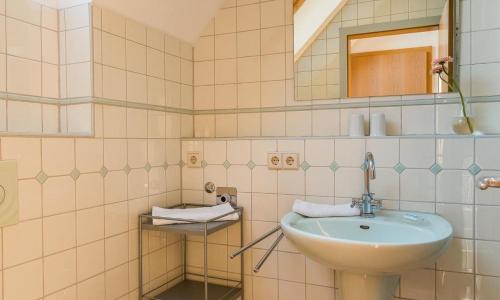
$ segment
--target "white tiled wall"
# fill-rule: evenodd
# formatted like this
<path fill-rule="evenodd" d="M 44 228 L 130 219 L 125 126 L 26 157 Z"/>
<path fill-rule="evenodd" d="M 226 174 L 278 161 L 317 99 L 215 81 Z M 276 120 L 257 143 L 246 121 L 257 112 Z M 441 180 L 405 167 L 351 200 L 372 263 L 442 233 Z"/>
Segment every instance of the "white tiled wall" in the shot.
<path fill-rule="evenodd" d="M 293 81 L 292 39 L 293 35 L 291 0 L 236 1 L 228 0 L 194 47 L 194 109 L 204 111 L 194 117 L 195 136 L 201 137 L 262 136 L 331 136 L 346 135 L 350 113 L 361 113 L 365 115 L 367 135 L 369 114 L 373 112 L 384 112 L 387 118 L 389 135 L 450 134 L 452 118 L 459 115 L 459 106 L 442 98 L 450 95 L 418 95 L 414 96 L 302 101 L 294 101 Z M 461 0 L 460 76 L 462 88 L 466 96 L 479 97 L 485 96 L 494 102 L 482 101 L 470 103 L 470 111 L 475 120 L 478 130 L 485 133 L 500 133 L 500 126 L 494 116 L 498 115 L 500 106 L 496 103 L 500 94 L 495 79 L 498 72 L 498 46 L 494 38 L 497 27 L 496 21 L 489 21 L 489 7 L 496 5 L 496 1 L 478 1 L 471 7 L 471 0 Z M 330 31 L 338 31 L 337 25 L 347 26 L 375 22 L 382 22 L 438 14 L 444 1 L 370 1 L 352 0 L 347 2 L 344 13 L 332 23 Z M 334 45 L 338 40 L 333 36 L 328 40 L 328 28 L 326 38 L 317 43 Z M 371 13 L 360 19 L 359 12 L 370 11 L 367 7 L 372 7 Z M 337 107 L 314 107 L 320 104 L 331 104 Z M 223 74 L 227 77 L 221 81 L 217 79 L 217 74 Z M 292 106 L 303 106 L 297 111 L 290 111 Z M 268 18 L 269 13 L 276 16 L 271 23 Z M 352 20 L 348 13 L 353 13 L 359 17 Z M 424 102 L 429 105 L 418 105 Z M 352 108 L 355 104 L 360 108 Z"/>
<path fill-rule="evenodd" d="M 410 135 L 443 134 L 453 134 L 452 125 L 454 118 L 460 114 L 460 106 L 455 103 L 447 103 L 437 96 L 432 95 L 416 97 L 411 103 L 404 97 L 392 97 L 387 101 L 382 106 L 378 106 L 381 99 L 389 99 L 388 97 L 364 99 L 359 108 L 334 108 L 309 106 L 299 110 L 251 112 L 244 111 L 236 112 L 229 111 L 213 113 L 208 110 L 194 116 L 194 136 L 199 137 L 252 137 L 287 136 L 291 137 L 304 136 L 347 136 L 349 132 L 349 123 L 351 114 L 363 114 L 365 122 L 365 135 L 370 135 L 369 124 L 370 114 L 381 112 L 385 114 L 387 135 L 393 136 Z M 500 132 L 500 124 L 494 121 L 499 105 L 495 102 L 489 103 L 477 103 L 467 104 L 473 114 L 475 129 L 485 134 L 496 134 Z M 449 99 L 453 101 L 459 100 L 453 96 Z M 428 104 L 418 103 L 419 100 Z"/>
<path fill-rule="evenodd" d="M 473 186 L 476 176 L 500 173 L 500 165 L 494 151 L 500 147 L 498 138 L 477 138 L 434 137 L 433 133 L 449 133 L 449 121 L 456 113 L 457 105 L 440 103 L 441 98 L 432 96 L 430 105 L 400 105 L 425 97 L 382 98 L 396 105 L 376 107 L 380 99 L 369 99 L 370 107 L 313 109 L 311 105 L 296 111 L 259 111 L 274 106 L 283 107 L 297 105 L 293 98 L 293 61 L 291 57 L 291 0 L 228 0 L 194 50 L 187 44 L 106 10 L 93 9 L 91 65 L 92 77 L 90 93 L 107 104 L 68 107 L 60 112 L 61 128 L 80 130 L 89 124 L 70 121 L 72 115 L 93 117 L 95 137 L 2 137 L 0 141 L 0 159 L 18 159 L 21 214 L 21 223 L 2 229 L 2 257 L 1 270 L 3 299 L 137 299 L 137 246 L 136 215 L 154 205 L 170 205 L 181 201 L 213 203 L 214 199 L 204 194 L 201 187 L 204 181 L 212 180 L 218 185 L 237 186 L 245 212 L 245 237 L 247 241 L 274 226 L 296 198 L 333 203 L 340 203 L 360 194 L 360 186 L 351 184 L 353 176 L 360 178 L 362 157 L 365 151 L 374 151 L 379 172 L 374 184 L 375 194 L 387 199 L 385 207 L 436 212 L 448 218 L 456 230 L 453 247 L 434 267 L 403 275 L 399 295 L 405 299 L 494 299 L 498 292 L 496 248 L 499 237 L 495 227 L 497 191 L 478 192 Z M 250 266 L 270 244 L 262 243 L 246 259 L 246 299 L 333 299 L 334 276 L 332 272 L 307 259 L 284 240 L 257 277 L 252 275 Z M 7 76 L 0 76 L 0 91 L 43 97 L 43 66 L 54 52 L 43 53 L 43 36 L 39 60 L 37 46 L 13 55 L 0 37 L 0 70 L 7 70 Z M 37 28 L 51 30 L 78 40 L 88 21 L 70 8 L 63 12 L 64 24 L 55 27 L 53 12 L 26 0 L 0 0 L 0 21 L 10 18 Z M 178 273 L 178 237 L 152 234 L 146 237 L 146 287 L 153 287 Z M 330 137 L 346 134 L 349 114 L 382 110 L 388 115 L 391 134 L 432 134 L 420 138 L 355 139 Z M 495 52 L 473 49 L 468 52 L 474 59 L 464 60 L 462 78 L 467 90 L 475 95 L 498 95 L 488 74 L 495 74 Z M 466 0 L 461 2 L 464 9 L 465 34 L 472 35 L 498 27 L 491 15 L 496 0 Z M 0 116 L 4 116 L 9 109 L 43 115 L 44 119 L 23 118 L 24 124 L 8 117 L 0 128 L 54 128 L 54 108 L 48 104 L 30 103 L 31 109 L 22 108 L 25 102 L 12 104 L 0 101 Z M 236 246 L 234 228 L 214 238 L 216 257 L 210 257 L 211 271 L 226 277 L 236 273 L 234 262 L 227 260 L 226 254 Z M 272 150 L 298 152 L 303 166 L 299 171 L 269 171 L 265 165 L 265 153 Z M 40 69 L 40 80 L 35 76 L 26 89 L 9 91 L 8 56 L 21 67 Z M 65 47 L 61 69 L 69 75 L 59 90 L 84 95 L 71 89 L 69 66 L 87 66 L 87 52 Z M 498 132 L 497 103 L 473 103 L 471 107 L 476 116 L 490 116 L 479 121 L 490 132 Z M 202 149 L 207 166 L 202 169 L 180 168 L 181 153 L 193 148 Z M 180 141 L 194 133 L 196 137 L 277 136 L 324 136 L 320 138 L 283 138 Z M 191 270 L 199 268 L 198 240 L 190 239 Z M 190 110 L 233 109 L 213 114 L 181 114 Z M 425 180 L 429 189 L 416 188 L 415 181 Z M 12 78 L 20 77 L 17 66 Z M 461 181 L 460 190 L 452 185 Z"/>
<path fill-rule="evenodd" d="M 125 298 L 137 299 L 137 213 L 145 212 L 153 205 L 172 205 L 180 202 L 180 144 L 179 135 L 166 134 L 165 123 L 159 126 L 155 121 L 157 112 L 145 110 L 129 111 L 120 107 L 96 105 L 94 111 L 96 137 L 90 138 L 1 137 L 1 159 L 14 159 L 18 161 L 19 175 L 20 223 L 2 228 L 3 260 L 1 273 L 3 277 L 3 299 L 121 299 Z M 177 272 L 178 260 L 171 258 L 168 268 L 156 253 L 166 253 L 169 247 L 177 247 L 178 241 L 176 236 L 146 235 L 146 282 L 162 280 Z M 155 273 L 149 271 L 149 266 L 155 266 Z"/>
<path fill-rule="evenodd" d="M 227 1 L 197 42 L 194 49 L 194 110 L 250 108 L 285 106 L 287 102 L 293 102 L 293 77 L 292 24 L 292 1 L 272 1 Z M 261 119 L 260 113 L 249 113 L 245 114 L 231 114 L 212 116 L 195 116 L 195 132 L 200 136 L 222 136 L 244 135 L 249 136 L 260 135 Z"/>
<path fill-rule="evenodd" d="M 91 35 L 90 30 L 91 26 L 90 15 L 90 6 L 86 4 L 59 10 L 59 49 L 60 53 L 59 57 L 60 69 L 60 98 L 75 98 L 88 96 L 92 96 L 91 79 Z"/>
<path fill-rule="evenodd" d="M 362 192 L 361 165 L 365 151 L 372 151 L 376 158 L 378 175 L 372 186 L 377 195 L 385 199 L 385 208 L 426 211 L 440 213 L 454 225 L 455 239 L 450 249 L 433 267 L 404 274 L 397 295 L 402 299 L 496 299 L 499 281 L 494 270 L 498 260 L 493 254 L 497 236 L 493 224 L 499 192 L 492 190 L 480 192 L 473 186 L 478 176 L 498 174 L 494 149 L 498 149 L 498 138 L 467 138 L 437 135 L 452 133 L 450 126 L 453 117 L 458 116 L 458 105 L 449 103 L 450 96 L 434 95 L 316 101 L 306 104 L 293 100 L 293 81 L 288 72 L 294 64 L 288 59 L 290 41 L 289 22 L 291 1 L 285 0 L 260 1 L 228 1 L 195 47 L 195 102 L 194 135 L 205 139 L 183 140 L 183 153 L 192 149 L 202 150 L 207 164 L 203 169 L 182 169 L 183 201 L 213 203 L 213 196 L 203 192 L 202 183 L 213 180 L 218 185 L 237 186 L 239 193 L 239 203 L 245 207 L 245 240 L 249 241 L 275 226 L 281 216 L 289 211 L 294 199 L 299 198 L 317 202 L 345 203 Z M 495 77 L 498 47 L 492 38 L 498 25 L 490 8 L 495 7 L 496 1 L 460 0 L 462 12 L 461 24 L 462 32 L 461 81 L 465 95 L 489 97 L 469 105 L 478 129 L 488 133 L 500 133 Z M 286 240 L 272 256 L 260 274 L 251 274 L 251 265 L 259 259 L 269 242 L 257 245 L 246 258 L 246 297 L 252 299 L 334 299 L 334 273 L 303 257 Z M 384 112 L 388 120 L 388 134 L 402 137 L 352 139 L 340 137 L 347 134 L 350 113 L 362 113 L 368 121 L 370 112 Z M 370 5 L 390 11 L 397 7 L 408 7 L 400 16 L 375 12 L 367 19 L 374 23 L 377 16 L 382 16 L 387 21 L 399 17 L 410 18 L 410 8 L 423 4 L 418 1 L 352 1 L 347 4 L 351 9 Z M 269 171 L 266 165 L 266 153 L 270 151 L 289 151 L 299 153 L 302 166 L 298 171 Z M 276 18 L 277 26 L 266 26 L 265 15 L 271 7 L 282 9 Z M 276 60 L 272 72 L 263 70 L 264 57 L 283 57 L 284 67 Z M 264 45 L 263 39 L 270 31 L 274 33 L 273 43 Z M 339 106 L 317 108 L 315 104 L 334 104 Z M 269 79 L 275 72 L 282 72 L 283 77 Z M 356 102 L 359 107 L 341 107 Z M 217 77 L 223 71 L 228 77 Z M 278 16 L 285 10 L 284 20 Z M 290 106 L 305 105 L 291 110 Z"/>
<path fill-rule="evenodd" d="M 66 107 L 67 99 L 91 95 L 90 60 L 89 5 L 75 6 L 67 9 L 57 10 L 30 0 L 10 1 L 2 1 L 4 9 L 0 13 L 0 58 L 3 62 L 0 91 L 7 94 L 1 104 L 3 113 L 0 119 L 0 131 L 28 134 L 64 134 L 73 129 L 73 134 L 91 134 L 92 118 L 90 113 L 76 115 L 75 111 L 81 112 L 83 106 L 89 112 L 90 104 Z"/>
<path fill-rule="evenodd" d="M 58 98 L 68 103 L 51 104 L 46 100 L 27 96 L 25 101 L 0 100 L 1 128 L 10 133 L 0 139 L 0 159 L 17 159 L 19 174 L 20 223 L 1 229 L 1 299 L 138 299 L 138 248 L 137 215 L 150 209 L 152 205 L 166 206 L 181 203 L 180 137 L 192 135 L 192 118 L 186 117 L 174 109 L 183 107 L 190 108 L 190 95 L 192 76 L 191 59 L 192 47 L 158 32 L 154 32 L 139 24 L 135 24 L 136 32 L 128 31 L 132 37 L 147 37 L 142 46 L 150 52 L 167 44 L 166 49 L 175 53 L 173 63 L 165 66 L 150 61 L 147 71 L 157 77 L 144 75 L 144 86 L 132 90 L 134 94 L 151 96 L 142 103 L 158 104 L 154 107 L 143 107 L 130 105 L 125 101 L 133 99 L 111 97 L 128 89 L 127 81 L 100 84 L 101 88 L 110 93 L 110 105 L 79 103 L 74 97 L 93 96 L 92 87 L 98 84 L 100 76 L 91 81 L 92 60 L 97 56 L 96 68 L 111 70 L 118 74 L 112 81 L 126 72 L 113 66 L 121 66 L 120 54 L 123 49 L 117 46 L 125 43 L 121 30 L 125 30 L 124 18 L 95 8 L 95 34 L 110 36 L 92 50 L 89 30 L 91 14 L 87 5 L 68 8 L 57 12 L 25 0 L 7 0 L 7 17 L 5 17 L 4 1 L 0 1 L 0 17 L 38 28 L 38 45 L 20 45 L 15 55 L 7 51 L 7 56 L 43 66 L 43 57 L 47 57 L 61 75 L 61 89 L 57 88 L 53 97 L 43 94 L 43 83 L 52 77 L 40 73 L 40 93 L 35 93 L 29 84 L 25 84 L 27 73 L 21 73 L 24 82 L 17 83 L 19 90 L 1 89 L 10 94 Z M 145 234 L 145 288 L 152 288 L 179 274 L 179 241 L 176 235 Z M 44 49 L 43 22 L 47 22 L 55 35 L 55 49 Z M 152 98 L 156 80 L 163 86 L 176 86 L 170 91 L 166 89 L 157 93 L 163 97 Z M 146 60 L 146 54 L 127 52 L 126 58 L 131 62 Z M 72 137 L 51 137 L 39 134 L 70 132 Z M 172 112 L 166 112 L 167 98 L 170 94 Z M 31 133 L 31 137 L 16 135 L 11 132 Z M 22 44 L 31 40 L 16 36 Z M 74 137 L 92 132 L 92 137 Z M 162 48 L 160 59 L 167 55 Z M 17 68 L 12 72 L 24 71 Z"/>
<path fill-rule="evenodd" d="M 498 75 L 500 68 L 498 63 L 499 59 L 497 50 L 499 46 L 497 38 L 499 25 L 497 20 L 491 15 L 498 5 L 497 1 L 478 1 L 470 0 L 468 1 L 463 1 L 464 8 L 467 8 L 463 17 L 463 23 L 467 25 L 463 29 L 464 42 L 469 42 L 463 46 L 471 51 L 466 54 L 470 55 L 469 60 L 462 67 L 465 73 L 470 72 L 471 79 L 469 87 L 472 95 L 486 95 L 499 94 L 500 90 L 498 85 L 492 84 L 491 79 Z M 488 48 L 483 46 L 488 44 Z"/>
<path fill-rule="evenodd" d="M 93 77 L 94 97 L 140 108 L 143 103 L 155 108 L 157 112 L 148 112 L 149 127 L 153 128 L 162 124 L 157 134 L 188 137 L 193 136 L 193 118 L 190 114 L 175 112 L 180 109 L 189 112 L 193 107 L 193 47 L 188 44 L 155 29 L 143 25 L 107 10 L 93 6 Z M 144 110 L 127 108 L 134 118 L 145 118 Z M 138 135 L 143 134 L 139 129 L 135 129 Z M 174 112 L 165 112 L 166 107 Z"/>
<path fill-rule="evenodd" d="M 29 0 L 6 0 L 5 5 L 5 10 L 0 13 L 0 49 L 3 75 L 1 77 L 0 91 L 10 93 L 56 99 L 60 97 L 67 97 L 90 96 L 90 64 L 90 58 L 89 9 L 88 5 L 82 5 L 62 10 L 57 10 Z M 74 21 L 76 14 L 83 20 L 78 23 Z M 85 64 L 87 71 L 83 72 L 82 64 Z"/>
<path fill-rule="evenodd" d="M 128 103 L 156 105 L 159 112 L 166 111 L 165 107 L 172 109 L 192 109 L 193 87 L 192 46 L 164 34 L 115 14 L 87 4 L 56 10 L 29 0 L 7 1 L 7 10 L 0 13 L 0 23 L 5 25 L 6 19 L 9 26 L 0 31 L 7 33 L 0 37 L 1 44 L 0 53 L 6 53 L 7 61 L 12 58 L 41 65 L 41 71 L 26 70 L 14 64 L 12 68 L 2 68 L 8 72 L 0 77 L 5 82 L 13 82 L 12 89 L 9 84 L 0 85 L 0 92 L 8 92 L 0 104 L 3 114 L 0 119 L 0 130 L 11 132 L 21 132 L 25 134 L 92 134 L 92 104 L 82 104 L 94 98 L 116 101 L 113 103 L 124 106 Z M 192 115 L 173 113 L 165 116 L 167 123 L 183 122 L 184 136 L 192 136 Z M 19 8 L 33 12 L 29 14 L 18 13 Z M 41 78 L 25 78 L 37 74 Z M 31 86 L 40 86 L 37 93 Z"/>
<path fill-rule="evenodd" d="M 138 103 L 175 108 L 193 109 L 193 50 L 192 46 L 155 29 L 146 26 L 103 9 L 94 6 L 93 10 L 94 26 L 93 30 L 94 42 L 94 95 L 101 98 L 124 101 L 131 103 Z"/>
<path fill-rule="evenodd" d="M 495 228 L 499 192 L 495 190 L 479 191 L 474 185 L 478 177 L 487 175 L 500 176 L 500 162 L 497 157 L 500 142 L 500 138 L 442 137 L 346 138 L 211 139 L 187 140 L 182 141 L 182 157 L 186 156 L 186 151 L 198 150 L 204 153 L 205 168 L 200 169 L 182 168 L 183 202 L 214 204 L 214 196 L 203 191 L 203 182 L 212 181 L 218 186 L 235 186 L 238 190 L 238 204 L 244 207 L 244 238 L 247 242 L 276 226 L 282 216 L 289 212 L 295 199 L 305 199 L 312 202 L 336 204 L 350 202 L 353 197 L 359 197 L 362 192 L 362 165 L 366 151 L 371 151 L 374 155 L 377 167 L 377 178 L 371 182 L 372 191 L 382 200 L 386 209 L 414 210 L 442 214 L 454 227 L 454 240 L 449 250 L 434 266 L 404 274 L 397 295 L 402 299 L 436 300 L 447 299 L 496 299 L 487 296 L 498 292 L 498 259 L 495 255 L 500 236 Z M 245 284 L 247 299 L 297 299 L 332 300 L 334 291 L 334 277 L 333 272 L 307 259 L 285 240 L 273 254 L 260 273 L 252 273 L 252 266 L 257 263 L 270 241 L 257 244 L 247 257 Z M 301 166 L 298 170 L 268 170 L 266 152 L 298 152 Z"/>
<path fill-rule="evenodd" d="M 496 18 L 492 16 L 492 11 L 499 5 L 497 1 L 487 0 L 466 0 L 461 1 L 463 13 L 462 16 L 462 37 L 461 48 L 462 46 L 461 80 L 462 86 L 466 92 L 472 96 L 491 96 L 500 94 L 500 87 L 494 80 L 500 73 L 500 66 L 498 54 L 500 45 L 497 38 L 500 26 Z M 472 114 L 479 117 L 478 122 L 490 131 L 498 132 L 498 122 L 494 121 L 493 115 L 498 115 L 499 111 L 499 104 L 475 103 L 471 105 Z"/>
<path fill-rule="evenodd" d="M 4 9 L 0 13 L 0 20 L 1 40 L 0 45 L 2 72 L 0 90 L 12 93 L 49 97 L 58 97 L 57 54 L 58 49 L 57 40 L 57 11 L 46 7 L 42 8 L 39 4 L 29 1 L 21 1 L 9 0 L 4 2 Z M 56 53 L 50 56 L 46 53 Z M 42 75 L 45 79 L 42 85 Z"/>

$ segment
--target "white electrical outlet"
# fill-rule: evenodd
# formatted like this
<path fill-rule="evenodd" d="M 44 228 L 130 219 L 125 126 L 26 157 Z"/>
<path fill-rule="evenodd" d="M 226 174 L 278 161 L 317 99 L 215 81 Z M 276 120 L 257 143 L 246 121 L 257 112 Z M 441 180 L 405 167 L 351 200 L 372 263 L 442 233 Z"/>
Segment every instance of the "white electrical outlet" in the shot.
<path fill-rule="evenodd" d="M 193 151 L 194 152 L 187 152 L 187 161 L 186 163 L 187 167 L 192 168 L 201 168 L 201 153 L 196 151 L 197 152 Z"/>
<path fill-rule="evenodd" d="M 298 153 L 283 153 L 282 155 L 282 159 L 283 169 L 298 169 L 299 167 L 299 160 Z"/>
<path fill-rule="evenodd" d="M 268 168 L 271 169 L 280 169 L 282 168 L 282 164 L 281 155 L 280 153 L 268 153 L 267 156 Z"/>

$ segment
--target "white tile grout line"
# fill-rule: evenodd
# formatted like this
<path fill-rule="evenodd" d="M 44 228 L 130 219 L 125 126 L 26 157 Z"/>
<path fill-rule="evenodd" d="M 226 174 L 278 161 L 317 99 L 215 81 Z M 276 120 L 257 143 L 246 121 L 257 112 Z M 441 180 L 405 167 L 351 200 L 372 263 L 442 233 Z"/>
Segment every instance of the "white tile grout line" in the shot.
<path fill-rule="evenodd" d="M 106 224 L 105 203 L 106 203 L 105 194 L 103 196 L 103 209 L 104 211 L 102 219 L 103 223 L 104 239 L 105 241 L 106 236 Z M 102 108 L 101 119 L 102 117 L 102 126 L 101 124 L 102 135 L 104 136 L 104 130 L 105 126 L 104 121 L 105 123 L 104 116 L 104 108 Z M 105 147 L 104 138 L 103 139 L 102 147 L 103 151 L 102 157 L 103 167 L 105 164 Z M 104 251 L 103 256 L 103 263 L 105 267 L 106 265 L 106 254 L 105 256 L 106 248 L 106 243 L 104 242 L 103 248 L 102 251 Z M 105 290 L 106 292 L 106 278 L 105 273 L 106 275 L 107 270 L 104 270 L 103 275 L 104 273 L 104 278 L 103 278 Z M 104 182 L 103 183 L 103 193 L 105 193 L 105 189 L 106 189 Z M 100 47 L 102 48 L 102 35 L 101 33 L 100 39 L 101 37 Z M 101 68 L 101 81 L 102 79 L 102 66 Z M 93 75 L 91 81 L 94 81 L 95 79 Z M 95 93 L 94 89 L 92 89 L 92 95 Z M 92 54 L 92 59 L 93 61 L 94 59 L 94 54 Z M 94 47 L 92 47 L 92 53 L 94 52 Z M 100 21 L 102 24 L 102 12 L 101 15 L 101 21 Z M 128 154 L 128 149 L 126 149 L 126 153 Z M 102 49 L 101 49 L 100 48 L 100 53 L 102 53 Z M 126 189 L 128 189 L 128 185 L 127 183 Z M 93 15 L 93 11 L 92 10 L 91 15 Z M 127 157 L 127 163 L 128 161 L 128 156 Z M 127 194 L 127 199 L 128 197 L 128 192 Z M 93 32 L 93 27 L 92 30 Z M 128 184 L 128 179 L 127 182 Z"/>
<path fill-rule="evenodd" d="M 5 54 L 5 59 L 4 64 L 5 64 L 4 68 L 5 76 L 5 88 L 6 92 L 8 90 L 7 85 L 7 74 L 8 70 L 7 65 L 7 54 Z M 4 101 L 6 102 L 5 107 L 6 122 L 5 127 L 8 132 L 8 125 L 9 121 L 8 112 L 8 101 Z M 4 32 L 3 32 L 5 39 L 5 50 L 7 50 L 7 26 L 4 26 Z M 4 283 L 4 281 L 2 278 L 2 283 Z M 3 259 L 3 254 L 2 257 Z M 3 296 L 3 291 L 2 294 Z"/>
<path fill-rule="evenodd" d="M 57 96 L 60 100 L 61 96 L 61 80 L 62 82 L 61 73 L 61 65 L 60 67 L 61 61 L 60 63 L 61 54 L 62 48 L 61 50 L 60 33 L 59 31 L 61 27 L 60 12 L 60 10 L 56 9 L 55 8 L 56 18 L 56 23 L 57 29 L 55 33 L 56 33 L 57 51 L 57 76 L 58 80 L 57 89 Z M 58 133 L 62 133 L 61 105 L 57 104 L 58 122 Z M 43 36 L 42 38 L 42 44 L 43 42 Z M 43 56 L 42 59 L 43 61 Z"/>
<path fill-rule="evenodd" d="M 129 110 L 130 109 L 126 108 L 126 129 L 126 140 L 127 150 L 126 148 L 127 165 L 128 167 L 130 157 L 129 148 L 130 142 L 128 130 L 128 118 Z M 130 201 L 128 200 L 129 196 L 129 185 L 128 185 L 130 173 L 126 174 L 127 182 L 126 187 L 127 199 L 126 203 L 127 207 L 127 215 L 130 216 Z M 130 289 L 130 280 L 131 282 L 129 266 L 127 263 L 127 294 Z M 128 78 L 125 70 L 125 100 L 128 100 Z M 149 112 L 146 112 L 146 138 L 149 138 L 148 133 L 149 135 Z M 127 61 L 127 49 L 126 45 L 124 50 L 125 62 L 125 68 Z M 146 88 L 146 100 L 148 104 L 149 102 L 148 88 Z M 148 144 L 146 141 L 146 156 L 148 161 Z M 149 207 L 149 186 L 147 189 L 148 209 Z M 127 232 L 130 232 L 130 220 L 127 223 Z M 124 27 L 125 36 L 126 35 L 127 29 L 126 21 L 125 20 Z M 127 262 L 130 256 L 129 252 L 130 247 L 127 250 Z M 146 179 L 149 184 L 149 173 L 147 173 Z M 101 42 L 101 49 L 100 53 L 102 53 L 103 43 Z M 146 85 L 148 85 L 148 78 L 146 75 Z M 147 52 L 146 54 L 146 69 L 147 67 Z M 102 31 L 101 32 L 101 40 L 103 36 Z M 142 276 L 142 271 L 138 271 L 140 274 Z M 147 40 L 147 30 L 146 32 L 146 42 Z M 101 62 L 103 62 L 103 58 L 101 56 Z M 106 242 L 105 244 L 105 253 L 106 251 Z M 101 86 L 105 85 L 101 82 Z M 142 295 L 138 296 L 142 298 Z M 101 80 L 104 81 L 103 77 Z M 128 241 L 129 245 L 131 243 Z"/>
<path fill-rule="evenodd" d="M 93 21 L 94 15 L 93 6 L 89 3 L 85 6 L 87 6 L 88 13 L 89 31 L 89 36 L 90 58 L 90 73 L 91 75 L 89 79 L 90 81 L 90 90 L 91 88 L 90 94 L 91 96 L 95 96 L 95 75 L 94 77 L 95 71 L 95 45 L 94 41 L 95 37 L 94 34 Z M 102 34 L 101 37 L 102 39 Z M 101 44 L 102 46 L 102 41 Z"/>
<path fill-rule="evenodd" d="M 40 16 L 40 25 L 39 29 L 40 37 L 40 60 L 42 61 L 40 64 L 40 95 L 43 96 L 44 94 L 44 81 L 43 70 L 44 66 L 43 61 L 43 37 L 42 22 L 43 16 L 42 18 L 43 10 L 43 6 L 42 8 L 41 6 L 39 18 Z M 43 115 L 44 111 L 44 107 L 41 103 L 40 108 L 41 128 L 41 132 L 44 132 L 44 119 Z"/>
<path fill-rule="evenodd" d="M 61 57 L 60 57 L 59 58 L 60 69 L 61 71 L 61 66 L 63 66 L 65 79 L 64 80 L 64 84 L 65 96 L 68 97 L 68 70 L 67 55 L 68 57 L 67 48 L 67 19 L 66 14 L 67 10 L 63 8 L 62 13 L 62 17 L 64 18 L 64 28 L 58 28 L 63 30 L 62 31 L 64 36 L 64 62 L 61 61 Z M 66 108 L 65 113 L 65 131 L 69 131 L 69 124 L 68 111 Z M 61 45 L 61 43 L 59 39 L 61 36 L 59 33 L 58 36 L 59 45 Z M 59 14 L 58 14 L 58 19 L 61 15 Z M 59 57 L 61 54 L 62 53 L 59 53 Z"/>
<path fill-rule="evenodd" d="M 44 262 L 45 260 L 43 251 L 44 247 L 44 241 L 43 237 L 44 225 L 43 218 L 44 214 L 43 201 L 43 194 L 44 188 L 43 184 L 40 184 L 41 198 L 42 203 L 41 204 L 41 231 L 42 237 L 41 241 L 42 251 L 42 259 L 41 257 L 42 263 L 42 274 L 45 274 L 45 266 Z M 40 170 L 43 170 L 43 158 L 42 160 L 43 154 L 43 147 L 42 143 L 43 141 L 40 137 L 39 140 L 38 138 L 39 142 L 40 164 Z M 42 296 L 45 295 L 45 276 L 42 276 Z"/>
<path fill-rule="evenodd" d="M 477 227 L 476 220 L 477 222 L 476 214 L 477 208 L 476 210 L 477 205 L 476 200 L 476 193 L 474 192 L 472 196 L 473 198 L 473 205 L 472 222 L 473 226 L 472 237 L 473 241 L 472 242 L 473 250 L 472 250 L 474 257 L 472 258 L 474 262 L 472 265 L 472 270 L 474 283 L 476 283 L 477 274 L 477 265 L 476 261 L 477 255 L 477 250 L 476 245 L 477 247 L 476 235 Z M 477 157 L 476 140 L 477 139 L 474 139 L 472 145 L 473 143 L 473 163 L 477 165 L 476 155 Z M 477 297 L 476 292 L 477 288 L 476 285 L 478 284 L 474 284 L 473 287 L 473 293 L 474 297 Z M 477 174 L 473 176 L 474 180 L 476 183 L 475 179 L 477 178 Z"/>
<path fill-rule="evenodd" d="M 43 276 L 42 277 L 42 296 L 46 295 L 45 294 L 45 263 L 44 250 L 45 242 L 43 236 L 44 229 L 43 214 L 44 209 L 43 206 L 43 193 L 44 189 L 43 184 L 40 184 L 41 198 L 41 210 L 42 218 L 40 219 L 41 227 L 41 236 L 42 234 L 41 243 L 42 258 L 41 259 L 42 265 L 41 267 Z M 40 170 L 43 170 L 43 153 L 42 148 L 43 150 L 43 146 L 42 144 L 43 140 L 40 138 L 39 148 L 40 154 Z M 41 13 L 43 12 L 40 12 L 40 23 L 41 21 Z M 43 119 L 43 108 L 42 110 L 42 121 Z M 41 91 L 42 96 L 43 95 L 43 91 Z M 42 132 L 43 130 L 43 124 L 42 126 Z M 59 39 L 59 34 L 58 36 L 58 41 Z M 42 41 L 42 36 L 40 38 Z M 76 224 L 75 226 L 75 231 L 76 229 Z M 43 51 L 42 48 L 41 51 Z M 58 17 L 59 19 L 59 14 Z"/>

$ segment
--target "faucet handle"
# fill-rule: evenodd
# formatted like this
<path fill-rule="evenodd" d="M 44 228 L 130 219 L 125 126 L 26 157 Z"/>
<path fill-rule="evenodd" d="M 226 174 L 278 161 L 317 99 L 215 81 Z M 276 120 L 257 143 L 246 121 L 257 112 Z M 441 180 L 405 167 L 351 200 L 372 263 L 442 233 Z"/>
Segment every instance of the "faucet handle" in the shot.
<path fill-rule="evenodd" d="M 360 198 L 352 198 L 352 201 L 350 206 L 351 208 L 358 207 L 356 208 L 361 209 L 363 205 L 363 200 Z"/>
<path fill-rule="evenodd" d="M 372 199 L 371 202 L 371 206 L 374 208 L 379 209 L 383 208 L 382 201 L 382 199 Z"/>

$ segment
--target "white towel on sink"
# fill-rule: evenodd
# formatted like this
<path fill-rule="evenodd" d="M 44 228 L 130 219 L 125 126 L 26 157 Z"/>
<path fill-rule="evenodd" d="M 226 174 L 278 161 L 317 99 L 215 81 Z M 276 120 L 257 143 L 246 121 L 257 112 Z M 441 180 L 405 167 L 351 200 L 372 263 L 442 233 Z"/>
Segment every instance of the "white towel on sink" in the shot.
<path fill-rule="evenodd" d="M 208 207 L 186 208 L 175 208 L 171 209 L 152 206 L 152 217 L 166 217 L 180 219 L 187 219 L 202 222 L 213 218 L 236 210 L 228 203 Z M 187 222 L 173 220 L 158 219 L 153 219 L 153 225 L 163 225 L 179 223 L 189 223 Z M 239 216 L 238 213 L 233 213 L 217 220 L 217 221 L 238 220 Z"/>
<path fill-rule="evenodd" d="M 314 218 L 323 217 L 350 216 L 355 216 L 360 215 L 360 211 L 357 207 L 353 207 L 349 204 L 332 205 L 326 204 L 319 204 L 308 202 L 301 200 L 296 199 L 293 206 L 293 211 L 304 216 L 309 217 L 316 217 Z"/>

